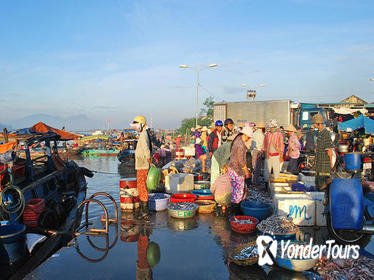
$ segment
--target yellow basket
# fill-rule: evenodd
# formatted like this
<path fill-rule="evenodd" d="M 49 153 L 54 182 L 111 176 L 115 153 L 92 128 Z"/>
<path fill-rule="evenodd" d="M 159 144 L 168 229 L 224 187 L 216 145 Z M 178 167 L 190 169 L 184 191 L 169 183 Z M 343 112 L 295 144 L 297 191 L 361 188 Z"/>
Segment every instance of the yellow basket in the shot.
<path fill-rule="evenodd" d="M 197 200 L 193 202 L 199 206 L 198 211 L 198 213 L 204 214 L 208 214 L 213 212 L 215 208 L 216 204 L 216 202 L 211 200 Z"/>

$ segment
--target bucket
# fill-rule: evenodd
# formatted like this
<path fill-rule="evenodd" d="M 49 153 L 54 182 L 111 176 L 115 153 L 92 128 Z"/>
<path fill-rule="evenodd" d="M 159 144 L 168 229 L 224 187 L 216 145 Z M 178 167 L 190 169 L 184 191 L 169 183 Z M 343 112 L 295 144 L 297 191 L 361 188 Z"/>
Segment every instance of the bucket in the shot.
<path fill-rule="evenodd" d="M 361 157 L 361 153 L 358 153 L 354 152 L 352 153 L 345 153 L 344 156 L 344 161 L 346 170 L 351 171 L 356 171 L 361 169 L 361 163 L 362 165 Z"/>
<path fill-rule="evenodd" d="M 153 211 L 162 211 L 167 209 L 167 207 L 170 196 L 169 194 L 157 193 L 153 193 L 149 194 L 149 209 Z"/>
<path fill-rule="evenodd" d="M 124 179 L 120 179 L 120 197 L 121 209 L 127 211 L 132 211 L 135 209 L 139 208 L 140 204 L 139 205 L 139 200 L 137 187 L 136 178 L 126 178 Z"/>
<path fill-rule="evenodd" d="M 332 183 L 331 183 L 329 192 L 330 210 L 333 228 L 338 229 L 354 229 L 361 230 L 363 226 L 364 222 L 364 206 L 363 193 L 361 184 L 360 180 L 356 178 L 350 179 L 333 179 Z"/>
<path fill-rule="evenodd" d="M 180 160 L 184 158 L 184 149 L 176 149 L 176 155 L 175 159 L 178 160 Z"/>
<path fill-rule="evenodd" d="M 197 196 L 193 194 L 187 193 L 182 193 L 178 194 L 175 194 L 171 196 L 171 203 L 186 202 L 194 202 L 197 198 Z"/>
<path fill-rule="evenodd" d="M 25 208 L 23 214 L 23 221 L 26 226 L 31 227 L 37 227 L 38 225 L 39 216 L 45 211 L 45 203 L 44 199 L 31 199 L 26 202 Z"/>
<path fill-rule="evenodd" d="M 27 248 L 26 243 L 25 226 L 20 224 L 9 224 L 0 226 L 0 263 L 5 264 L 13 263 L 19 260 L 26 255 Z"/>
<path fill-rule="evenodd" d="M 137 183 L 136 178 L 122 178 L 124 179 L 120 179 L 120 188 L 122 188 L 126 189 L 127 187 L 130 188 L 135 188 L 137 187 Z"/>

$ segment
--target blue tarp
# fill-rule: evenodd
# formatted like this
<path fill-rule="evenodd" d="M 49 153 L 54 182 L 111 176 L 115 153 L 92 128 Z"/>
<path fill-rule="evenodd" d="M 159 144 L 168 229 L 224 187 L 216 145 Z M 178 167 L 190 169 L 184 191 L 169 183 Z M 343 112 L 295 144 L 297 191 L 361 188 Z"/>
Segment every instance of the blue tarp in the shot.
<path fill-rule="evenodd" d="M 360 116 L 354 119 L 338 124 L 338 130 L 348 131 L 349 130 L 356 130 L 362 128 L 364 128 L 366 134 L 370 134 L 374 135 L 374 120 L 371 119 L 362 115 L 360 115 Z"/>

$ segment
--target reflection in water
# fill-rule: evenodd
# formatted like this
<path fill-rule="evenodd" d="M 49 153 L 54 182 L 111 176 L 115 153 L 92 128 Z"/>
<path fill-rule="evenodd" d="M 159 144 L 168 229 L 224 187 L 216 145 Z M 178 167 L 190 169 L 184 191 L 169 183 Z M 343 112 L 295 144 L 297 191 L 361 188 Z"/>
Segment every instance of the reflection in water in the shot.
<path fill-rule="evenodd" d="M 228 267 L 230 274 L 230 280 L 243 280 L 241 279 L 250 280 L 248 279 L 255 280 L 268 279 L 267 275 L 263 269 L 257 265 L 253 265 L 249 267 L 243 267 L 231 262 L 228 266 Z"/>
<path fill-rule="evenodd" d="M 182 219 L 174 218 L 169 216 L 168 219 L 168 223 L 167 221 L 168 228 L 174 231 L 184 231 L 193 229 L 198 227 L 198 222 L 196 217 L 194 217 L 186 219 Z"/>

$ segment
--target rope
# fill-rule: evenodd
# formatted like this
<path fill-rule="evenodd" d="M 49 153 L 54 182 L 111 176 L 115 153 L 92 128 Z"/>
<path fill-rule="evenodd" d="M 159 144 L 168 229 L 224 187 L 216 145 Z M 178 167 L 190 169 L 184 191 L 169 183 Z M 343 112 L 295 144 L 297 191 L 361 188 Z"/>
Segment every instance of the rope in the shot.
<path fill-rule="evenodd" d="M 16 219 L 14 220 L 18 220 L 22 215 L 25 207 L 25 200 L 22 191 L 17 187 L 13 185 L 9 185 L 0 192 L 0 206 L 4 212 L 8 214 L 10 220 L 12 212 L 13 213 L 17 213 L 19 210 L 20 212 Z M 16 205 L 12 206 L 8 206 L 3 200 L 5 192 L 6 192 L 10 190 L 14 190 L 18 193 L 19 197 L 18 203 Z M 0 215 L 1 216 L 3 220 L 4 218 L 1 212 Z"/>

